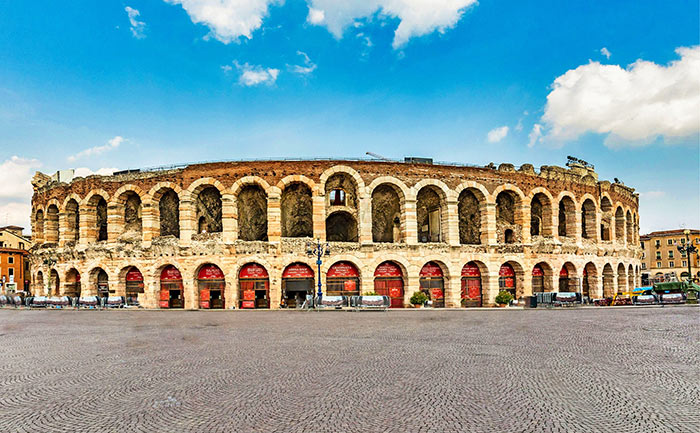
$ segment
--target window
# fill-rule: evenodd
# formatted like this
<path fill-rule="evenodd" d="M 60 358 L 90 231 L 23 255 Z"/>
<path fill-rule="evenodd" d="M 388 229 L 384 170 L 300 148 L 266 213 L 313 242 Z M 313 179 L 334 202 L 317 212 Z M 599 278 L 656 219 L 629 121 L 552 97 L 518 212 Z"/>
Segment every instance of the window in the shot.
<path fill-rule="evenodd" d="M 12 277 L 13 275 L 14 277 L 14 268 L 9 268 L 8 271 L 8 276 Z"/>
<path fill-rule="evenodd" d="M 655 246 L 658 247 L 660 246 L 660 240 L 656 240 L 655 242 Z"/>
<path fill-rule="evenodd" d="M 662 267 L 662 262 L 657 262 L 657 266 L 655 267 L 660 268 Z"/>
<path fill-rule="evenodd" d="M 674 266 L 675 268 L 675 264 L 674 261 L 669 261 L 669 267 L 673 268 Z"/>
<path fill-rule="evenodd" d="M 683 260 L 682 262 L 682 266 L 685 267 L 687 266 L 687 261 Z"/>
<path fill-rule="evenodd" d="M 661 253 L 662 252 L 658 251 L 656 253 L 656 258 L 657 260 L 661 260 Z"/>
<path fill-rule="evenodd" d="M 644 242 L 641 242 L 641 248 L 644 249 L 645 247 L 645 246 Z"/>
<path fill-rule="evenodd" d="M 642 254 L 642 255 L 643 260 L 646 256 L 646 254 L 644 251 Z"/>
<path fill-rule="evenodd" d="M 3 241 L 0 241 L 0 247 L 3 247 L 4 244 Z"/>
<path fill-rule="evenodd" d="M 686 251 L 684 250 L 682 251 L 681 252 L 681 257 L 686 257 Z"/>
<path fill-rule="evenodd" d="M 673 245 L 673 239 L 668 239 L 667 242 L 668 245 Z"/>
<path fill-rule="evenodd" d="M 14 262 L 14 258 L 13 256 L 9 256 L 8 259 L 8 264 L 13 264 Z"/>
<path fill-rule="evenodd" d="M 335 189 L 330 192 L 329 197 L 331 207 L 332 206 L 344 206 L 346 202 L 346 195 L 344 190 L 342 189 Z"/>
<path fill-rule="evenodd" d="M 20 242 L 19 245 L 19 249 L 24 249 L 24 243 Z"/>
<path fill-rule="evenodd" d="M 673 259 L 674 257 L 673 250 L 669 250 L 668 253 L 668 257 L 669 259 Z"/>
<path fill-rule="evenodd" d="M 680 242 L 681 244 L 685 244 L 686 242 L 685 238 L 681 238 Z"/>
<path fill-rule="evenodd" d="M 642 263 L 641 269 L 642 268 L 644 271 L 646 268 L 646 263 Z"/>

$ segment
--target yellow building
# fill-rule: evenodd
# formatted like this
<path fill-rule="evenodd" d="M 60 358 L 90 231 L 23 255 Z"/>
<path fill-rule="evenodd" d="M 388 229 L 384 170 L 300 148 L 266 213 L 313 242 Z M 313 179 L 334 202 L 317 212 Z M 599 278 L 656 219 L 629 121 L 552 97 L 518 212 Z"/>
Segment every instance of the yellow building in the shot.
<path fill-rule="evenodd" d="M 22 235 L 23 228 L 15 226 L 8 226 L 4 227 L 0 227 L 0 292 L 4 293 L 24 290 L 28 289 L 31 275 L 29 269 L 28 250 L 32 247 L 30 239 Z"/>
<path fill-rule="evenodd" d="M 690 260 L 694 281 L 697 281 L 700 276 L 700 258 L 697 252 L 692 254 L 688 257 L 685 252 L 680 252 L 676 246 L 684 246 L 689 241 L 700 250 L 700 230 L 695 230 L 675 229 L 677 230 L 658 231 L 640 236 L 642 252 L 642 285 L 651 285 L 655 280 L 659 282 L 672 279 L 674 274 L 678 280 L 685 280 L 688 275 L 688 261 Z M 687 230 L 688 240 L 685 239 Z"/>

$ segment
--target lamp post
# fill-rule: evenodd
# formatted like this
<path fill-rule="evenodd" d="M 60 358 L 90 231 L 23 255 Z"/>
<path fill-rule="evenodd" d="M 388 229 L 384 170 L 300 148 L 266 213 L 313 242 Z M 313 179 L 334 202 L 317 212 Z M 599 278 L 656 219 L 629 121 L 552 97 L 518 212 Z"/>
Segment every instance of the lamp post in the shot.
<path fill-rule="evenodd" d="M 50 296 L 52 273 L 52 272 L 51 268 L 56 264 L 56 260 L 53 258 L 46 258 L 43 260 L 43 264 L 48 267 L 48 275 L 47 296 Z"/>
<path fill-rule="evenodd" d="M 322 296 L 321 269 L 322 259 L 321 261 L 322 256 L 330 256 L 330 246 L 327 242 L 324 244 L 322 244 L 319 238 L 314 241 L 307 241 L 306 246 L 306 250 L 307 256 L 312 257 L 316 257 L 317 271 L 318 291 L 317 296 L 320 297 Z"/>
<path fill-rule="evenodd" d="M 684 232 L 686 241 L 685 245 L 677 245 L 677 249 L 681 254 L 685 253 L 687 259 L 688 271 L 688 283 L 692 282 L 692 265 L 691 267 L 692 254 L 697 252 L 698 250 L 692 243 L 689 238 L 690 233 L 690 229 L 685 229 Z"/>

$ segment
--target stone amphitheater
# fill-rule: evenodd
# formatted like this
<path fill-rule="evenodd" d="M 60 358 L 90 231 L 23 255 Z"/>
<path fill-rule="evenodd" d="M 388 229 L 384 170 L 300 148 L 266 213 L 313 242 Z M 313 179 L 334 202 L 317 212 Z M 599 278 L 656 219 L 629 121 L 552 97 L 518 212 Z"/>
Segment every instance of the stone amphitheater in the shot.
<path fill-rule="evenodd" d="M 390 297 L 392 307 L 407 307 L 412 293 L 422 290 L 437 308 L 492 306 L 499 290 L 509 291 L 517 298 L 537 292 L 578 292 L 591 299 L 609 296 L 640 283 L 641 250 L 639 246 L 638 196 L 633 189 L 616 182 L 600 181 L 592 166 L 578 160 L 564 167 L 500 164 L 483 167 L 429 163 L 347 160 L 271 160 L 208 163 L 119 172 L 109 176 L 77 177 L 34 175 L 32 206 L 32 291 L 34 295 L 121 296 L 146 308 L 287 308 L 297 306 L 315 287 L 320 276 L 325 295 L 383 294 Z M 329 246 L 330 254 L 324 256 L 319 276 L 315 258 L 308 255 L 308 242 L 316 239 Z"/>

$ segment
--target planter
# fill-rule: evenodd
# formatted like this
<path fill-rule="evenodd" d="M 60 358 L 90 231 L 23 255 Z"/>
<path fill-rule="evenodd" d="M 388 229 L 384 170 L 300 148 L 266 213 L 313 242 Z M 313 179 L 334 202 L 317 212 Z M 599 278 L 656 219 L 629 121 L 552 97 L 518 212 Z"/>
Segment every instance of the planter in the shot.
<path fill-rule="evenodd" d="M 421 304 L 413 304 L 413 307 L 416 308 L 421 308 L 424 306 Z"/>
<path fill-rule="evenodd" d="M 504 304 L 497 304 L 497 307 L 502 308 L 504 308 L 508 305 Z"/>

